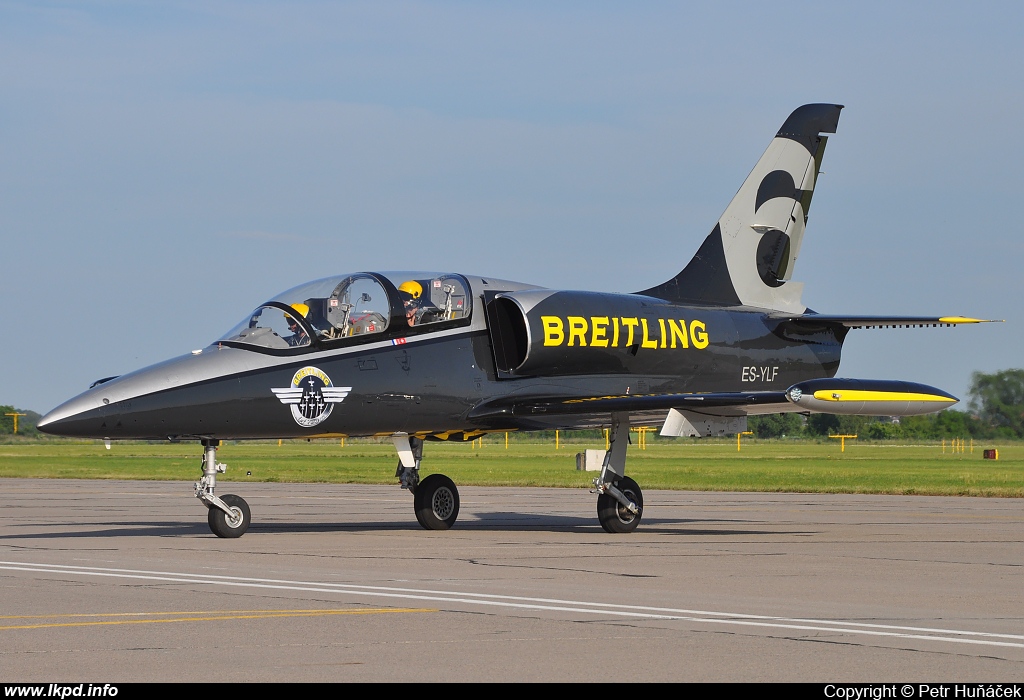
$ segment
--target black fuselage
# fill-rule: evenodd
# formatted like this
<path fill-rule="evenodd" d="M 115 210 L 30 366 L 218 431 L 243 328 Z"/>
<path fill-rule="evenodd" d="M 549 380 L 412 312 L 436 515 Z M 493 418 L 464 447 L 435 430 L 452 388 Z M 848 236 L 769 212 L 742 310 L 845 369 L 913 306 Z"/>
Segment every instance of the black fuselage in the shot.
<path fill-rule="evenodd" d="M 209 438 L 230 439 L 413 434 L 440 436 L 486 431 L 592 425 L 593 419 L 572 415 L 526 420 L 510 416 L 469 417 L 472 408 L 507 397 L 550 399 L 619 395 L 783 390 L 801 380 L 835 376 L 840 358 L 843 329 L 788 325 L 761 311 L 675 305 L 649 296 L 542 291 L 489 296 L 481 295 L 475 313 L 463 322 L 415 332 L 397 322 L 373 341 L 328 348 L 317 346 L 291 355 L 220 344 L 101 384 L 52 412 L 57 419 L 46 426 L 49 431 L 70 436 L 119 439 Z M 318 404 L 287 405 L 272 389 L 293 387 L 297 398 L 304 382 L 319 384 Z M 343 399 L 329 405 L 323 403 L 324 382 L 348 390 Z M 293 410 L 313 417 L 303 426 Z M 296 378 L 304 371 L 320 379 Z"/>

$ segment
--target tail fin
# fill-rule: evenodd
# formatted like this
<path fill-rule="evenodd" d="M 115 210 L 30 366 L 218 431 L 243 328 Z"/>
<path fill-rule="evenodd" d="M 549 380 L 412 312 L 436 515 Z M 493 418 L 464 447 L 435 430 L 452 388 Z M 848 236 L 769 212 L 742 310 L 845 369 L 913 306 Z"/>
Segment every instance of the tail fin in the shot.
<path fill-rule="evenodd" d="M 801 301 L 802 283 L 789 281 L 800 250 L 811 200 L 827 139 L 822 133 L 835 133 L 842 105 L 809 104 L 798 108 L 789 116 L 692 260 L 674 279 L 640 293 L 673 301 L 703 304 L 741 305 L 797 313 L 806 310 Z"/>

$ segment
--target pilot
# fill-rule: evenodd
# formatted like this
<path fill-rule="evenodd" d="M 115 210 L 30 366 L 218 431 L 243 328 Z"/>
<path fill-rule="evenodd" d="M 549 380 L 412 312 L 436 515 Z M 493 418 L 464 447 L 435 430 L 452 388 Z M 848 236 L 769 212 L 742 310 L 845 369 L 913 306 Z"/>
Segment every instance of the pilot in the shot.
<path fill-rule="evenodd" d="M 422 294 L 423 290 L 422 285 L 414 280 L 408 280 L 400 285 L 398 289 L 404 305 L 406 318 L 407 322 L 410 327 L 422 322 L 422 318 L 424 313 Z"/>
<path fill-rule="evenodd" d="M 284 339 L 291 346 L 296 347 L 308 345 L 310 341 L 306 332 L 293 315 L 285 313 L 285 317 L 292 335 Z M 290 306 L 295 312 L 303 318 L 308 317 L 309 311 L 309 306 L 302 303 L 295 303 Z"/>

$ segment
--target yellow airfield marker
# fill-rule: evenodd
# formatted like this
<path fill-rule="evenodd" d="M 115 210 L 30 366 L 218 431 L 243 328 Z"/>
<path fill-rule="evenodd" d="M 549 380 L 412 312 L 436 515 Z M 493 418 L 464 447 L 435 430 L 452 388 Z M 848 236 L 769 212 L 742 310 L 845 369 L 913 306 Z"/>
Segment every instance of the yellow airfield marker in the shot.
<path fill-rule="evenodd" d="M 13 417 L 13 433 L 17 435 L 18 429 L 18 417 L 27 415 L 28 414 L 15 412 L 13 413 L 5 413 L 4 415 Z"/>
<path fill-rule="evenodd" d="M 841 452 L 845 452 L 845 439 L 856 439 L 858 436 L 855 434 L 851 435 L 830 435 L 827 437 L 834 439 L 841 439 Z"/>

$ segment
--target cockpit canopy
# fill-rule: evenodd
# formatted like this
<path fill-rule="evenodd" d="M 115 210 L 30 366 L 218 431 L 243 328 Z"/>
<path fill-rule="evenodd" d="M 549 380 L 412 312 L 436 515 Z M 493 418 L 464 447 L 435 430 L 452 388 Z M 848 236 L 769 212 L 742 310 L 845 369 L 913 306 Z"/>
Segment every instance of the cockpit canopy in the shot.
<path fill-rule="evenodd" d="M 390 272 L 386 273 L 358 273 L 321 279 L 292 288 L 260 306 L 220 339 L 218 343 L 271 351 L 285 351 L 329 345 L 365 342 L 386 337 L 407 335 L 468 323 L 471 313 L 471 297 L 469 283 L 460 275 L 423 272 Z"/>

